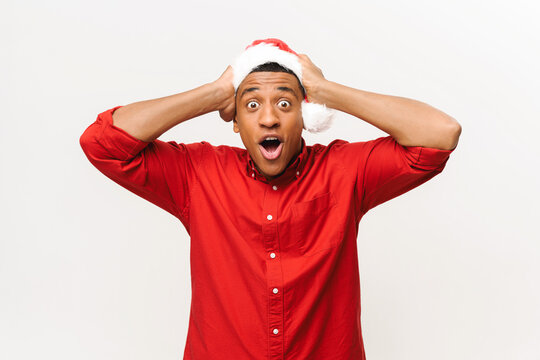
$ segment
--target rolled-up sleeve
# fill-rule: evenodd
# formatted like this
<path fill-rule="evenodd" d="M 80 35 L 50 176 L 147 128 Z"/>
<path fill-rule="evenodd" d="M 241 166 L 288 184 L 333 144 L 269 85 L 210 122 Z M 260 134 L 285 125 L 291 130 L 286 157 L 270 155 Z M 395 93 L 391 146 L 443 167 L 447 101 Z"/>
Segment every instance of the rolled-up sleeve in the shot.
<path fill-rule="evenodd" d="M 90 125 L 80 137 L 80 144 L 89 161 L 101 172 L 109 178 L 125 188 L 165 210 L 181 220 L 186 225 L 188 221 L 190 198 L 190 188 L 196 180 L 196 169 L 200 163 L 205 146 L 205 142 L 189 144 L 177 143 L 173 141 L 165 142 L 157 139 L 151 142 L 146 142 L 136 138 L 113 124 L 112 113 L 121 106 L 117 106 L 99 114 L 95 122 Z"/>
<path fill-rule="evenodd" d="M 360 217 L 371 209 L 385 202 L 409 191 L 426 182 L 438 174 L 442 172 L 453 150 L 446 150 L 417 146 L 401 146 L 392 136 L 387 136 L 368 141 L 343 144 L 341 154 L 344 163 L 353 168 L 356 175 L 356 186 L 358 217 Z"/>

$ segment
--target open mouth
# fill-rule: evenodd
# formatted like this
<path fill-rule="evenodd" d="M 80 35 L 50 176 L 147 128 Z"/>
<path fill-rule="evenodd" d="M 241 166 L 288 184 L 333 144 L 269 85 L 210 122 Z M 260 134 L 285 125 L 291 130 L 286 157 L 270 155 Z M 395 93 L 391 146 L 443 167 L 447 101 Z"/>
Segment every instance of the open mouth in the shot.
<path fill-rule="evenodd" d="M 276 137 L 268 137 L 259 143 L 259 147 L 264 158 L 268 160 L 273 160 L 279 157 L 282 151 L 283 143 Z"/>

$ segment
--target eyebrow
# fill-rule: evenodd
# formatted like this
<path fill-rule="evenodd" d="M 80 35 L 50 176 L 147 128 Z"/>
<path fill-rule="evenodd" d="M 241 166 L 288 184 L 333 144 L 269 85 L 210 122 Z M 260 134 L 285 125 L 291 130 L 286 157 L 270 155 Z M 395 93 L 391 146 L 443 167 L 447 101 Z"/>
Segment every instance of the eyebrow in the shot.
<path fill-rule="evenodd" d="M 260 89 L 256 87 L 251 87 L 253 88 L 248 88 L 243 90 L 243 92 L 242 92 L 240 97 L 243 97 L 246 93 L 258 90 Z"/>
<path fill-rule="evenodd" d="M 278 87 L 277 90 L 289 92 L 295 96 L 297 98 L 298 98 L 296 92 L 290 88 L 286 87 Z"/>
<path fill-rule="evenodd" d="M 292 94 L 297 98 L 299 97 L 297 95 L 294 91 L 294 90 L 288 87 L 277 87 L 276 89 L 280 91 L 290 92 Z M 242 98 L 246 93 L 256 91 L 261 89 L 257 87 L 252 87 L 250 88 L 244 89 L 242 93 L 241 94 L 240 98 Z"/>

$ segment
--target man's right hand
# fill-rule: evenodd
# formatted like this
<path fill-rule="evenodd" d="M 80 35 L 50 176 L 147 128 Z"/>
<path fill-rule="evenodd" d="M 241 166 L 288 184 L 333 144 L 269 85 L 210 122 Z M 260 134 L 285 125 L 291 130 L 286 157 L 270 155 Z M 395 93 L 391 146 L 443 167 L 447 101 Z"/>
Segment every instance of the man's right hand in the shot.
<path fill-rule="evenodd" d="M 234 119 L 235 113 L 235 92 L 233 84 L 233 68 L 229 65 L 221 76 L 213 83 L 220 88 L 223 94 L 224 99 L 221 104 L 219 108 L 219 112 L 220 116 L 224 121 L 229 122 Z"/>

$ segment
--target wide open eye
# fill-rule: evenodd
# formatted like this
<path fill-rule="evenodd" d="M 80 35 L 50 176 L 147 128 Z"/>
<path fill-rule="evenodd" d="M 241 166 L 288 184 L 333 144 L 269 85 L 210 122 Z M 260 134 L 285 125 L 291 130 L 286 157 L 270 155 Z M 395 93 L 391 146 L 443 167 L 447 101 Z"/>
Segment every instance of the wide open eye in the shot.
<path fill-rule="evenodd" d="M 285 108 L 286 108 L 290 106 L 291 106 L 290 102 L 285 100 L 281 100 L 279 103 L 279 106 Z"/>
<path fill-rule="evenodd" d="M 249 103 L 248 101 L 248 105 L 247 103 L 248 108 L 252 109 L 256 109 L 257 108 L 259 104 L 255 101 L 250 101 Z"/>

